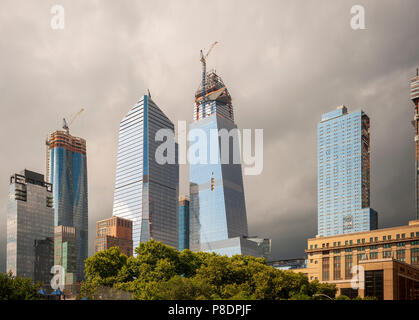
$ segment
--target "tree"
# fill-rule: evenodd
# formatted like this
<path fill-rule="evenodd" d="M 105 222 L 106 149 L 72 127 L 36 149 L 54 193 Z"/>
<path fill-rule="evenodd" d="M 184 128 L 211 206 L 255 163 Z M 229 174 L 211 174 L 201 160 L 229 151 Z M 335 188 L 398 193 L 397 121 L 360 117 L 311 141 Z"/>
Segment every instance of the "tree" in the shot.
<path fill-rule="evenodd" d="M 128 258 L 120 253 L 119 249 L 113 248 L 97 253 L 86 261 L 86 283 L 82 286 L 85 296 L 92 295 L 96 286 L 106 286 L 121 290 L 132 292 L 135 299 L 167 299 L 264 299 L 268 300 L 283 299 L 312 299 L 314 294 L 324 294 L 335 297 L 337 287 L 316 281 L 310 282 L 305 274 L 279 270 L 267 265 L 265 259 L 239 255 L 231 257 L 202 252 L 195 253 L 188 250 L 178 251 L 173 248 L 155 240 L 140 244 L 135 251 L 137 256 Z"/>
<path fill-rule="evenodd" d="M 38 292 L 41 286 L 40 283 L 33 284 L 31 279 L 18 277 L 19 276 L 13 276 L 12 272 L 8 272 L 7 274 L 0 273 L 0 300 L 33 300 L 42 299 Z"/>
<path fill-rule="evenodd" d="M 118 247 L 113 247 L 107 250 L 95 253 L 95 255 L 85 260 L 85 276 L 88 281 L 100 285 L 111 286 L 118 281 L 117 277 L 119 273 L 122 268 L 126 263 L 128 257 L 124 253 L 123 255 Z"/>

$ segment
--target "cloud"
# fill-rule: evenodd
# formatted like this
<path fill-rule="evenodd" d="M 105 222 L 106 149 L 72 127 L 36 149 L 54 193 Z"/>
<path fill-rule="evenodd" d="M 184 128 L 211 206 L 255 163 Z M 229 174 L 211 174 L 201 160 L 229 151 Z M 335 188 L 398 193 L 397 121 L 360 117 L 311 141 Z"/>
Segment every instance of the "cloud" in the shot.
<path fill-rule="evenodd" d="M 303 257 L 307 238 L 316 235 L 316 126 L 322 114 L 344 103 L 350 110 L 361 108 L 371 117 L 372 151 L 371 182 L 372 207 L 379 212 L 380 226 L 401 225 L 414 218 L 414 157 L 413 130 L 409 122 L 414 115 L 409 96 L 409 80 L 418 64 L 419 22 L 416 15 L 419 5 L 416 0 L 394 1 L 362 1 L 366 11 L 366 30 L 353 31 L 350 27 L 350 11 L 353 1 L 209 1 L 87 1 L 61 0 L 65 13 L 65 30 L 55 31 L 50 28 L 52 1 L 5 0 L 0 15 L 0 126 L 2 155 L 0 159 L 0 200 L 6 213 L 9 175 L 24 168 L 45 172 L 45 138 L 48 133 L 59 128 L 63 117 L 68 117 L 83 107 L 86 111 L 71 128 L 73 134 L 86 138 L 88 151 L 89 205 L 89 247 L 92 254 L 96 220 L 111 216 L 112 208 L 118 125 L 123 116 L 149 88 L 156 102 L 175 123 L 179 120 L 191 121 L 194 95 L 200 79 L 199 49 L 208 47 L 215 40 L 220 41 L 208 60 L 209 67 L 215 67 L 232 93 L 236 122 L 240 128 L 263 128 L 265 143 L 263 175 L 245 177 L 245 189 L 250 233 L 273 238 L 273 257 L 278 258 Z M 0 220 L 0 270 L 5 261 L 5 213 Z M 182 167 L 181 191 L 187 192 L 187 168 Z"/>

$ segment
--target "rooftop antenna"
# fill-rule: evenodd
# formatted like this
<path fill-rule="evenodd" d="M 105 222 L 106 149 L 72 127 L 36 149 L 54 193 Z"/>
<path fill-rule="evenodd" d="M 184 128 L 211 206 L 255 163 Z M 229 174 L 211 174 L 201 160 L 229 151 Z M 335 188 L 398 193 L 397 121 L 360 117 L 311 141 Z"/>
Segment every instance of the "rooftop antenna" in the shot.
<path fill-rule="evenodd" d="M 148 93 L 148 96 L 151 100 L 151 94 L 149 89 L 147 89 Z"/>

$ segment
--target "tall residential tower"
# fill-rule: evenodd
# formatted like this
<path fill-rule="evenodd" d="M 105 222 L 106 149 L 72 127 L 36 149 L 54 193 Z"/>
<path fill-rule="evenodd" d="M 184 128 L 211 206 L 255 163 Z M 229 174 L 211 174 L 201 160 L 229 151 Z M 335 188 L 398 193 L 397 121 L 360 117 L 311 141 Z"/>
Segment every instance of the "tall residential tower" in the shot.
<path fill-rule="evenodd" d="M 355 232 L 362 232 L 377 229 L 377 213 L 370 206 L 370 121 L 368 116 L 361 110 L 349 114 L 346 107 L 342 106 L 333 111 L 322 115 L 322 118 L 318 126 L 318 236 L 329 236 Z"/>
<path fill-rule="evenodd" d="M 149 95 L 145 95 L 127 113 L 120 123 L 113 209 L 113 215 L 133 221 L 132 230 L 133 249 L 139 247 L 140 243 L 154 239 L 176 248 L 178 247 L 178 198 L 179 170 L 177 158 L 177 145 L 174 141 L 174 125 L 158 106 L 152 101 Z M 161 129 L 172 132 L 174 148 L 170 150 L 167 156 L 172 158 L 174 163 L 158 164 L 155 154 L 161 142 L 156 141 L 156 133 Z"/>
<path fill-rule="evenodd" d="M 411 79 L 411 99 L 414 104 L 415 108 L 415 114 L 413 124 L 415 128 L 415 145 L 416 149 L 415 156 L 415 184 L 416 188 L 415 192 L 416 214 L 416 219 L 419 219 L 419 109 L 419 71 L 417 68 L 416 73 L 416 77 Z"/>
<path fill-rule="evenodd" d="M 47 141 L 47 181 L 53 184 L 54 212 L 54 226 L 59 226 L 74 227 L 76 234 L 76 276 L 74 280 L 78 282 L 82 280 L 84 276 L 84 262 L 88 255 L 88 197 L 87 174 L 86 142 L 84 139 L 70 135 L 68 129 L 65 131 L 56 131 L 52 133 Z"/>

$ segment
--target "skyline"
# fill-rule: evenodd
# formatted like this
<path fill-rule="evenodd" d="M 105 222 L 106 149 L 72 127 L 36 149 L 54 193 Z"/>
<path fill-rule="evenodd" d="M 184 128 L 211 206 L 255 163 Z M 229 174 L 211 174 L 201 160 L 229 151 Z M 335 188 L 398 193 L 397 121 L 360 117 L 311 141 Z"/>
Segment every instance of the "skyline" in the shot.
<path fill-rule="evenodd" d="M 363 108 L 371 118 L 371 206 L 380 213 L 379 228 L 405 224 L 414 217 L 414 132 L 410 124 L 413 116 L 413 106 L 410 100 L 409 83 L 418 65 L 417 50 L 419 23 L 413 14 L 419 6 L 413 0 L 397 4 L 383 1 L 378 5 L 366 0 L 367 30 L 353 31 L 349 26 L 351 1 L 331 5 L 319 11 L 314 2 L 291 4 L 268 2 L 264 9 L 251 4 L 236 17 L 234 3 L 199 4 L 212 8 L 223 5 L 223 12 L 230 13 L 229 22 L 217 17 L 213 27 L 202 26 L 203 30 L 187 30 L 193 24 L 193 12 L 199 5 L 193 4 L 188 8 L 159 4 L 150 9 L 143 5 L 131 8 L 126 1 L 119 6 L 104 1 L 101 5 L 85 4 L 90 11 L 68 1 L 61 2 L 67 11 L 65 31 L 52 31 L 49 26 L 51 4 L 37 5 L 18 2 L 0 14 L 2 58 L 0 64 L 6 75 L 0 81 L 0 86 L 5 92 L 1 99 L 1 132 L 4 138 L 15 132 L 13 144 L 5 139 L 1 142 L 3 153 L 0 177 L 0 201 L 6 211 L 8 176 L 22 168 L 45 173 L 44 141 L 46 134 L 60 127 L 62 117 L 68 117 L 82 106 L 87 109 L 71 130 L 88 141 L 89 196 L 89 256 L 94 250 L 95 221 L 111 217 L 116 157 L 117 132 L 120 119 L 148 88 L 159 106 L 174 120 L 190 120 L 190 110 L 200 73 L 199 51 L 215 39 L 220 42 L 208 62 L 209 67 L 218 67 L 234 98 L 233 105 L 241 109 L 235 118 L 242 128 L 263 128 L 265 140 L 264 170 L 261 176 L 244 176 L 249 234 L 272 238 L 272 258 L 295 258 L 304 256 L 306 239 L 316 235 L 317 181 L 316 150 L 316 126 L 322 114 L 342 104 L 353 110 Z M 4 270 L 5 240 L 3 235 L 0 244 L 0 270 Z M 0 234 L 5 235 L 5 214 L 0 221 Z M 274 20 L 277 10 L 286 13 L 283 19 Z M 187 181 L 187 169 L 181 168 L 182 182 Z M 270 42 L 261 36 L 261 31 L 270 32 Z M 298 21 L 301 12 L 309 14 L 306 21 Z M 137 13 L 159 14 L 138 18 Z M 235 40 L 240 34 L 247 34 L 247 39 Z M 226 35 L 223 31 L 230 26 L 232 31 Z M 247 26 L 249 19 L 257 23 Z M 181 194 L 188 190 L 182 185 Z M 19 14 L 22 10 L 31 14 Z"/>

